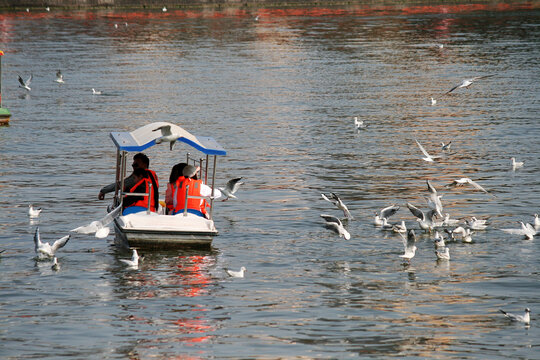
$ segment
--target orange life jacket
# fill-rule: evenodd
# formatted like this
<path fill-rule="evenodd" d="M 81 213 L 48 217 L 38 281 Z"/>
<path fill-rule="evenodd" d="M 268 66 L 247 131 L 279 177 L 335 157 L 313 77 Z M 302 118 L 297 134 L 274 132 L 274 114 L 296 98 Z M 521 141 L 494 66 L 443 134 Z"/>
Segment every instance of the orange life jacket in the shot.
<path fill-rule="evenodd" d="M 202 180 L 197 180 L 180 176 L 176 182 L 175 186 L 176 190 L 175 189 L 176 194 L 173 194 L 173 197 L 176 201 L 174 205 L 174 212 L 179 213 L 184 211 L 186 194 L 186 187 L 189 186 L 188 195 L 191 196 L 201 196 L 200 189 L 201 191 Z M 188 198 L 187 208 L 199 211 L 206 216 L 207 213 L 206 208 L 206 200 L 202 199 L 192 198 Z"/>
<path fill-rule="evenodd" d="M 128 191 L 131 193 L 149 193 L 149 185 L 151 182 L 151 180 L 147 178 L 143 178 L 137 183 Z M 140 199 L 131 204 L 125 207 L 138 206 L 148 208 L 148 196 L 141 196 L 142 199 Z M 150 210 L 155 212 L 155 205 L 154 196 L 150 196 Z M 152 192 L 154 192 L 154 188 L 152 188 Z M 143 186 L 140 185 L 145 185 Z"/>

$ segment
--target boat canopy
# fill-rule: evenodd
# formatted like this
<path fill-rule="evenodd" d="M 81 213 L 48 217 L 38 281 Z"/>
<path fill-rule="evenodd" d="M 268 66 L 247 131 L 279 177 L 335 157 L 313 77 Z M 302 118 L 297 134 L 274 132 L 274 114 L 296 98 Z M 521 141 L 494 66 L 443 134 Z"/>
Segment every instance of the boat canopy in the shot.
<path fill-rule="evenodd" d="M 141 127 L 131 132 L 111 132 L 110 135 L 117 148 L 120 150 L 130 152 L 140 152 L 152 146 L 156 145 L 156 140 L 162 136 L 161 130 L 156 130 L 163 126 L 169 126 L 172 134 L 180 135 L 177 141 L 183 142 L 189 145 L 207 155 L 226 155 L 226 151 L 211 137 L 197 136 L 190 133 L 179 126 L 166 122 L 155 122 Z"/>

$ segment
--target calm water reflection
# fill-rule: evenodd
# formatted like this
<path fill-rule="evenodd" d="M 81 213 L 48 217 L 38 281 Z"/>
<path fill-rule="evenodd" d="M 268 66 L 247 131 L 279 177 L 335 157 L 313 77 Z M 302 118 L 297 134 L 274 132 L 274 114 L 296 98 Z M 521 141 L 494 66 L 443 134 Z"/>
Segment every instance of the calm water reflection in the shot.
<path fill-rule="evenodd" d="M 0 15 L 4 102 L 13 114 L 11 126 L 0 129 L 0 249 L 7 249 L 0 259 L 0 352 L 4 358 L 267 358 L 355 358 L 359 357 L 462 358 L 535 358 L 540 337 L 536 322 L 539 309 L 539 244 L 500 232 L 539 211 L 539 106 L 540 12 L 531 3 L 514 5 L 323 9 L 204 12 L 86 12 L 16 13 Z M 235 175 L 247 178 L 238 200 L 217 204 L 217 227 L 221 234 L 210 251 L 147 253 L 139 271 L 127 271 L 117 259 L 130 257 L 105 241 L 76 235 L 58 255 L 63 270 L 55 274 L 48 264 L 33 261 L 32 233 L 39 224 L 44 240 L 56 239 L 72 228 L 104 215 L 106 203 L 97 200 L 98 189 L 114 177 L 115 152 L 107 133 L 115 129 L 132 129 L 152 121 L 171 121 L 196 133 L 212 135 L 230 152 L 221 164 L 220 185 Z M 474 244 L 450 244 L 451 262 L 437 262 L 429 235 L 419 237 L 417 255 L 408 267 L 400 264 L 401 239 L 372 227 L 373 212 L 389 204 L 411 202 L 423 207 L 427 178 L 444 193 L 443 204 L 452 217 L 490 216 L 490 229 L 476 234 Z M 338 192 L 357 219 L 346 224 L 353 238 L 346 242 L 324 228 L 319 213 L 340 214 L 319 197 L 322 190 Z M 163 184 L 171 166 L 184 156 L 185 147 L 171 154 L 165 145 L 147 151 Z M 452 141 L 454 152 L 434 164 L 423 163 L 415 138 L 436 154 L 442 142 Z M 444 190 L 443 185 L 458 177 L 469 176 L 494 192 L 496 198 L 470 189 Z M 517 313 L 527 306 L 533 310 L 531 328 L 510 324 L 497 312 L 500 307 Z M 448 97 L 440 96 L 466 77 L 496 74 Z M 228 279 L 222 268 L 248 267 L 246 279 Z M 29 202 L 45 208 L 38 222 L 29 222 L 26 213 Z M 17 73 L 24 77 L 34 73 L 31 94 L 17 87 Z M 354 133 L 352 116 L 360 116 L 369 126 L 366 131 Z M 525 161 L 525 168 L 511 172 L 510 157 Z M 395 217 L 415 226 L 412 216 L 402 208 Z M 67 83 L 60 86 L 53 81 L 57 69 L 62 69 Z M 91 87 L 104 91 L 104 96 L 92 96 Z M 436 106 L 429 105 L 431 95 L 439 100 Z"/>

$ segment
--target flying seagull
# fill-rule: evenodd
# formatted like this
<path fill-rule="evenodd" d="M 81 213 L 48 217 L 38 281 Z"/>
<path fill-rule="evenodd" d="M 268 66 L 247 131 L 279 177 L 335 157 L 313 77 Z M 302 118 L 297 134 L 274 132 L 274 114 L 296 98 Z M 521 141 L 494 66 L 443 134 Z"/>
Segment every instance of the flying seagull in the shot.
<path fill-rule="evenodd" d="M 379 213 L 380 214 L 375 214 L 374 224 L 377 226 L 382 226 L 387 225 L 387 220 L 398 211 L 400 207 L 399 206 L 394 204 L 394 205 L 389 206 L 382 209 Z"/>
<path fill-rule="evenodd" d="M 321 197 L 325 200 L 332 203 L 341 210 L 343 211 L 344 215 L 347 219 L 353 220 L 354 218 L 349 211 L 347 207 L 339 197 L 339 196 L 334 193 L 330 193 L 332 194 L 328 197 L 324 194 L 321 194 Z"/>
<path fill-rule="evenodd" d="M 436 211 L 437 217 L 438 215 L 441 219 L 443 216 L 442 212 L 443 210 L 442 202 L 441 201 L 442 195 L 438 195 L 437 191 L 430 182 L 429 180 L 426 180 L 427 186 L 430 193 L 430 196 L 428 200 L 428 206 Z"/>
<path fill-rule="evenodd" d="M 234 194 L 237 192 L 240 187 L 240 186 L 244 184 L 244 182 L 241 182 L 242 178 L 243 177 L 239 177 L 239 178 L 232 179 L 228 181 L 225 187 L 226 188 L 219 188 L 219 190 L 227 197 L 221 201 L 225 201 L 229 199 L 230 198 L 236 199 L 237 198 Z"/>
<path fill-rule="evenodd" d="M 26 89 L 27 91 L 31 91 L 30 85 L 33 78 L 33 77 L 32 73 L 26 82 L 25 83 L 20 75 L 18 75 L 18 80 L 20 84 L 19 87 Z"/>
<path fill-rule="evenodd" d="M 431 156 L 419 142 L 415 138 L 415 141 L 422 152 L 426 157 L 421 159 L 428 162 L 433 162 L 435 158 L 436 159 L 442 157 L 440 156 Z"/>
<path fill-rule="evenodd" d="M 231 269 L 225 269 L 226 273 L 231 277 L 240 278 L 244 278 L 244 275 L 246 271 L 246 267 L 242 266 L 239 271 L 229 270 Z"/>
<path fill-rule="evenodd" d="M 421 228 L 423 230 L 431 232 L 433 229 L 433 218 L 436 214 L 436 210 L 432 209 L 425 214 L 423 214 L 425 213 L 413 205 L 409 203 L 406 203 L 406 205 L 410 211 L 417 219 Z"/>
<path fill-rule="evenodd" d="M 132 254 L 132 258 L 130 259 L 121 259 L 119 260 L 128 266 L 128 267 L 133 269 L 137 269 L 138 267 L 139 256 L 136 250 L 137 249 L 133 249 Z"/>
<path fill-rule="evenodd" d="M 472 186 L 476 189 L 481 191 L 485 193 L 489 193 L 487 190 L 474 181 L 469 178 L 462 178 L 454 180 L 451 184 L 446 185 L 447 189 L 449 187 L 460 187 L 466 184 L 468 184 Z M 496 195 L 490 194 L 494 197 Z"/>
<path fill-rule="evenodd" d="M 406 237 L 405 235 L 400 233 L 404 247 L 404 254 L 399 256 L 402 258 L 405 259 L 409 262 L 415 255 L 417 248 L 415 245 L 416 240 L 416 236 L 415 235 L 414 230 L 410 229 L 410 231 L 409 229 Z"/>
<path fill-rule="evenodd" d="M 462 88 L 467 88 L 473 84 L 473 82 L 477 81 L 477 80 L 494 76 L 495 75 L 487 75 L 483 76 L 479 76 L 468 79 L 464 79 L 459 85 L 457 85 L 444 94 L 446 95 L 450 93 L 457 89 Z"/>
<path fill-rule="evenodd" d="M 56 78 L 57 77 L 54 81 L 58 83 L 64 83 L 63 74 L 62 75 L 61 70 L 58 70 L 56 74 Z"/>
<path fill-rule="evenodd" d="M 120 214 L 122 206 L 118 206 L 118 207 L 109 213 L 104 217 L 98 221 L 94 221 L 87 225 L 78 227 L 69 231 L 84 234 L 90 234 L 95 233 L 95 238 L 104 238 L 108 236 L 110 229 L 108 225 Z"/>
<path fill-rule="evenodd" d="M 325 226 L 326 224 L 326 227 L 333 230 L 337 233 L 338 233 L 340 237 L 344 237 L 347 240 L 351 239 L 350 238 L 350 233 L 344 228 L 342 223 L 341 220 L 336 217 L 331 215 L 321 214 L 320 216 L 326 221 Z"/>
<path fill-rule="evenodd" d="M 164 125 L 152 130 L 155 131 L 161 130 L 162 137 L 156 139 L 155 142 L 157 144 L 164 142 L 169 142 L 170 144 L 170 148 L 171 152 L 175 143 L 180 136 L 181 135 L 175 134 L 174 135 L 171 131 L 171 126 L 169 125 Z"/>
<path fill-rule="evenodd" d="M 515 315 L 511 313 L 509 313 L 501 309 L 499 309 L 500 312 L 506 316 L 504 317 L 506 317 L 515 322 L 521 322 L 527 325 L 531 324 L 530 323 L 530 309 L 526 307 L 524 314 L 525 315 Z"/>
<path fill-rule="evenodd" d="M 49 258 L 54 257 L 56 251 L 66 245 L 70 238 L 70 235 L 65 236 L 55 241 L 52 246 L 48 242 L 42 243 L 40 239 L 39 227 L 37 227 L 34 235 L 35 251 L 40 259 Z"/>
<path fill-rule="evenodd" d="M 442 151 L 449 151 L 451 146 L 451 141 L 446 144 L 443 142 L 441 142 L 441 147 Z"/>

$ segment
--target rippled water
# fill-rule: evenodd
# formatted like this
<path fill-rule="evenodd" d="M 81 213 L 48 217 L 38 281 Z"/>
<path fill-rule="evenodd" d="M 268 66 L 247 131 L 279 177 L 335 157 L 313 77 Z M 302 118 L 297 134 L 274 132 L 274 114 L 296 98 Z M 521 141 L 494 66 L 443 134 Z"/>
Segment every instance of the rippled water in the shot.
<path fill-rule="evenodd" d="M 520 226 L 515 221 L 532 221 L 532 214 L 539 212 L 540 12 L 532 6 L 509 8 L 498 6 L 482 9 L 376 9 L 259 11 L 260 19 L 244 12 L 94 13 L 3 14 L 0 19 L 3 72 L 3 103 L 13 114 L 10 127 L 0 128 L 0 249 L 7 249 L 0 257 L 0 353 L 3 358 L 241 358 L 501 358 L 538 358 L 540 333 L 536 325 L 540 304 L 539 240 L 527 241 L 498 229 Z M 97 201 L 97 190 L 114 178 L 115 150 L 107 133 L 120 129 L 130 130 L 153 121 L 172 121 L 195 133 L 214 136 L 230 153 L 219 164 L 221 185 L 234 175 L 247 178 L 237 200 L 217 204 L 216 225 L 220 233 L 210 251 L 148 252 L 139 271 L 127 271 L 119 260 L 130 256 L 112 247 L 112 235 L 105 241 L 77 234 L 58 254 L 62 269 L 54 274 L 49 263 L 34 262 L 33 231 L 38 224 L 45 240 L 54 240 L 73 228 L 104 215 L 107 202 Z M 425 208 L 426 178 L 443 193 L 443 204 L 454 219 L 466 216 L 490 217 L 490 229 L 474 234 L 474 244 L 450 243 L 451 261 L 437 263 L 430 236 L 419 236 L 417 254 L 409 266 L 401 264 L 401 238 L 373 227 L 373 212 L 394 202 L 403 207 L 393 218 L 417 226 L 404 204 L 408 201 Z M 347 242 L 324 228 L 320 213 L 341 214 L 319 195 L 330 190 L 339 194 L 357 219 L 346 224 L 353 237 Z M 171 167 L 188 149 L 179 145 L 173 154 L 163 145 L 146 151 L 163 184 Z M 468 188 L 449 190 L 442 186 L 461 176 L 471 177 L 493 192 L 496 198 Z M 452 153 L 435 163 L 423 162 L 415 138 L 436 155 L 442 142 L 452 141 Z M 531 328 L 509 323 L 497 309 L 520 312 L 527 306 L 533 311 Z M 489 74 L 497 74 L 444 97 L 440 96 L 464 78 Z M 30 222 L 26 213 L 29 202 L 45 208 L 38 222 Z M 17 87 L 17 73 L 24 77 L 34 74 L 31 94 Z M 224 267 L 249 269 L 245 279 L 227 279 Z M 352 117 L 360 116 L 370 127 L 356 134 Z M 53 82 L 56 69 L 62 69 L 67 83 L 60 86 Z M 523 169 L 511 172 L 510 157 L 526 162 Z M 91 87 L 104 91 L 104 96 L 92 96 Z M 431 107 L 430 96 L 439 100 Z"/>

